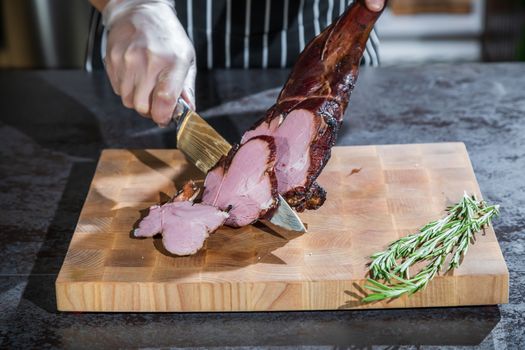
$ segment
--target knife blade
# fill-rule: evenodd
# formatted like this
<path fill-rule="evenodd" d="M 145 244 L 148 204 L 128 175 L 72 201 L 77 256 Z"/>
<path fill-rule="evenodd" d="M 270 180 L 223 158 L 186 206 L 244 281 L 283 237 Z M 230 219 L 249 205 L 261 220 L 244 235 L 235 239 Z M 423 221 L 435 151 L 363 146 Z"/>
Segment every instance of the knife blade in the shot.
<path fill-rule="evenodd" d="M 189 107 L 187 103 L 180 97 L 173 115 L 173 119 L 177 125 L 177 148 L 183 152 L 189 161 L 206 174 L 218 161 L 222 156 L 227 154 L 232 146 L 210 125 L 201 117 Z M 307 231 L 304 225 L 296 213 L 279 194 L 279 203 L 277 209 L 272 217 L 268 221 L 274 225 L 292 231 L 305 233 Z M 260 220 L 264 225 L 266 220 Z"/>

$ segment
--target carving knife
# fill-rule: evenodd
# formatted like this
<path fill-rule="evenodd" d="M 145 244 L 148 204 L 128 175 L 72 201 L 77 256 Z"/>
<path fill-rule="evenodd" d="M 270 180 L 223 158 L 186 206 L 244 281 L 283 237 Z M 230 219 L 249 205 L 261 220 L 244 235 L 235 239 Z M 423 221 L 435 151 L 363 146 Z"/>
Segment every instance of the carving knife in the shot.
<path fill-rule="evenodd" d="M 206 174 L 218 161 L 222 156 L 227 154 L 231 148 L 230 144 L 200 116 L 190 108 L 186 102 L 180 97 L 173 115 L 173 119 L 177 125 L 177 148 L 183 152 L 189 161 Z M 272 228 L 273 225 L 292 231 L 301 232 L 306 232 L 306 228 L 299 218 L 297 214 L 279 194 L 279 203 L 277 209 L 268 224 L 265 219 L 260 221 Z"/>

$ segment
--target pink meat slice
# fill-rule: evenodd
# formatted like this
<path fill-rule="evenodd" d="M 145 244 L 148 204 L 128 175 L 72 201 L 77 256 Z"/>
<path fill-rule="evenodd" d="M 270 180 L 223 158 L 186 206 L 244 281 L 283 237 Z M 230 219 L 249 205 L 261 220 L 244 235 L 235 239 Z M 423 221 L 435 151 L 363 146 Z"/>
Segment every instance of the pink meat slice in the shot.
<path fill-rule="evenodd" d="M 162 206 L 158 205 L 154 205 L 149 208 L 149 212 L 140 222 L 137 229 L 135 229 L 133 233 L 135 237 L 151 237 L 157 234 L 162 232 L 162 210 L 163 212 Z"/>
<path fill-rule="evenodd" d="M 228 217 L 227 213 L 213 206 L 202 204 L 196 204 L 189 201 L 173 201 L 160 206 L 152 206 L 149 213 L 140 223 L 138 227 L 134 232 L 134 237 L 152 237 L 158 233 L 162 233 L 162 241 L 165 248 L 171 253 L 177 255 L 186 255 L 195 254 L 203 245 L 206 238 L 223 224 Z"/>
<path fill-rule="evenodd" d="M 276 157 L 277 159 L 275 169 L 277 180 L 279 193 L 283 194 L 297 187 L 304 185 L 308 176 L 308 172 L 310 168 L 310 148 L 319 130 L 320 124 L 314 114 L 307 110 L 300 109 L 291 111 L 284 119 L 281 117 L 275 118 L 268 122 L 263 122 L 254 129 L 247 131 L 243 136 L 241 143 L 245 142 L 253 137 L 261 135 L 266 135 L 274 137 L 276 146 Z"/>
<path fill-rule="evenodd" d="M 234 147 L 228 155 L 222 158 L 219 162 L 208 174 L 205 181 L 205 190 L 203 196 L 202 203 L 194 203 L 190 200 L 198 193 L 198 189 L 193 182 L 188 182 L 173 200 L 163 205 L 155 205 L 151 207 L 148 215 L 142 219 L 134 233 L 134 237 L 151 237 L 161 232 L 164 247 L 171 253 L 178 255 L 188 255 L 196 253 L 203 245 L 206 238 L 223 224 L 238 227 L 250 224 L 264 215 L 277 206 L 277 182 L 274 171 L 275 161 L 275 144 L 273 138 L 268 136 L 258 136 L 239 147 Z"/>
<path fill-rule="evenodd" d="M 252 223 L 264 216 L 277 205 L 277 183 L 274 170 L 275 164 L 275 144 L 272 137 L 264 136 L 259 136 L 247 141 L 239 148 L 218 163 L 213 169 L 209 171 L 204 184 L 204 191 L 202 199 L 202 203 L 217 207 L 222 210 L 227 210 L 230 216 L 224 224 L 235 227 L 241 227 Z"/>

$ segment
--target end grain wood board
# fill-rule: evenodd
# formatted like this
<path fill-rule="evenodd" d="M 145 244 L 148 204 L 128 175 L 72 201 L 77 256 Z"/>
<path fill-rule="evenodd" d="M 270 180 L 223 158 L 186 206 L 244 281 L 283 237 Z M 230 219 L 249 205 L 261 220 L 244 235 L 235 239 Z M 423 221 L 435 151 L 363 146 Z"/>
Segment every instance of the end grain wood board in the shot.
<path fill-rule="evenodd" d="M 446 206 L 459 200 L 465 190 L 481 196 L 464 143 L 442 143 L 436 144 L 334 147 L 331 159 L 319 179 L 319 183 L 328 191 L 328 198 L 323 207 L 316 211 L 301 213 L 300 217 L 308 226 L 309 232 L 303 235 L 275 233 L 259 224 L 238 229 L 222 228 L 210 237 L 203 250 L 191 257 L 171 257 L 162 247 L 160 239 L 135 239 L 130 237 L 130 231 L 148 207 L 173 195 L 177 187 L 189 179 L 202 179 L 202 175 L 177 150 L 105 150 L 102 155 L 63 265 L 56 282 L 57 309 L 64 311 L 127 311 L 131 312 L 301 310 L 372 308 L 398 308 L 496 304 L 508 302 L 508 272 L 492 227 L 480 233 L 460 268 L 446 275 L 436 277 L 424 291 L 388 302 L 361 303 L 368 259 L 372 253 L 384 249 L 389 242 L 414 232 L 425 223 L 442 216 Z"/>

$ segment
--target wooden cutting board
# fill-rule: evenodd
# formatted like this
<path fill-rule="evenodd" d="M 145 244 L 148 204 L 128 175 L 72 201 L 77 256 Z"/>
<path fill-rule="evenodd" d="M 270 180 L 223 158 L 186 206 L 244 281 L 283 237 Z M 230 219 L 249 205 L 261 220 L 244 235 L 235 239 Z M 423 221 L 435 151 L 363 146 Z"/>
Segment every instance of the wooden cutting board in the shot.
<path fill-rule="evenodd" d="M 276 233 L 259 224 L 238 229 L 223 228 L 210 237 L 204 249 L 192 257 L 172 257 L 163 249 L 160 239 L 132 239 L 129 233 L 146 208 L 173 195 L 177 187 L 189 179 L 202 179 L 202 175 L 177 150 L 107 150 L 103 153 L 56 284 L 57 305 L 60 311 L 221 311 L 300 310 L 369 308 L 398 308 L 496 304 L 508 302 L 508 271 L 492 227 L 478 235 L 461 267 L 449 274 L 435 278 L 424 291 L 392 301 L 363 304 L 359 301 L 365 292 L 363 288 L 368 257 L 373 253 L 384 249 L 389 242 L 415 231 L 426 222 L 441 217 L 446 206 L 459 200 L 465 190 L 480 196 L 479 188 L 464 143 L 335 147 L 331 159 L 319 179 L 319 183 L 328 191 L 328 199 L 321 209 L 299 214 L 310 230 L 304 235 Z"/>

